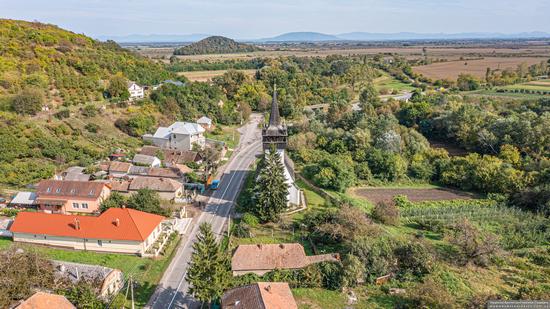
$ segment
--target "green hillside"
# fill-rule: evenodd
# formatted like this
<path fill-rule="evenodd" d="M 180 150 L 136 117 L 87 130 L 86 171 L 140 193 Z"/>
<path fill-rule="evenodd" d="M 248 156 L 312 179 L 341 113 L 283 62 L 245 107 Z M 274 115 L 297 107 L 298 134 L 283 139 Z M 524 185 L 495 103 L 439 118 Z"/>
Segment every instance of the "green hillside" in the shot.
<path fill-rule="evenodd" d="M 125 80 L 133 80 L 143 85 L 154 84 L 173 76 L 162 65 L 123 49 L 113 42 L 99 42 L 83 35 L 70 32 L 52 25 L 1 19 L 0 24 L 0 192 L 2 186 L 21 187 L 52 175 L 62 169 L 72 165 L 89 166 L 101 159 L 115 149 L 122 149 L 132 152 L 142 144 L 140 135 L 156 126 L 159 121 L 165 121 L 155 105 L 144 103 L 140 106 L 120 107 L 104 99 L 104 93 L 109 87 L 110 81 L 117 81 L 123 91 L 126 87 Z M 49 106 L 49 111 L 39 111 L 44 104 Z"/>
<path fill-rule="evenodd" d="M 28 88 L 36 88 L 43 92 L 47 102 L 54 104 L 74 105 L 91 101 L 102 100 L 107 81 L 113 75 L 119 73 L 125 78 L 143 84 L 153 84 L 171 77 L 171 73 L 167 72 L 163 66 L 122 48 L 113 42 L 100 42 L 81 34 L 70 32 L 53 25 L 31 22 L 0 19 L 0 108 L 5 107 L 12 96 L 17 94 Z"/>
<path fill-rule="evenodd" d="M 262 49 L 252 45 L 237 42 L 231 39 L 225 37 L 219 36 L 211 36 L 200 41 L 174 50 L 174 55 L 188 55 L 211 54 L 222 54 L 237 53 L 252 52 L 262 50 Z"/>

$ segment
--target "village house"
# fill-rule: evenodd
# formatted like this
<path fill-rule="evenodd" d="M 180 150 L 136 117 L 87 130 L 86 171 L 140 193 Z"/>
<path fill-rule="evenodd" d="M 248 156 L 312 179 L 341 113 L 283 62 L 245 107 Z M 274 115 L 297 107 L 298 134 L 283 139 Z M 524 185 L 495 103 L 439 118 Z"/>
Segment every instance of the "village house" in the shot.
<path fill-rule="evenodd" d="M 133 178 L 141 176 L 148 177 L 153 177 L 168 178 L 180 181 L 184 180 L 185 176 L 179 169 L 175 167 L 167 168 L 150 167 L 136 166 L 132 166 L 127 174 L 128 178 Z"/>
<path fill-rule="evenodd" d="M 327 261 L 338 262 L 340 259 L 338 254 L 327 254 L 310 256 L 306 256 L 303 246 L 297 243 L 291 243 L 287 244 L 265 244 L 239 245 L 233 255 L 231 263 L 234 276 L 244 275 L 249 273 L 253 273 L 261 276 L 275 269 L 300 269 L 312 264 Z"/>
<path fill-rule="evenodd" d="M 210 130 L 212 127 L 212 120 L 209 118 L 205 116 L 203 116 L 197 120 L 197 123 L 202 126 L 205 130 Z"/>
<path fill-rule="evenodd" d="M 37 198 L 37 197 L 35 192 L 18 192 L 13 198 L 10 202 L 9 206 L 11 207 L 18 208 L 36 208 L 35 202 Z"/>
<path fill-rule="evenodd" d="M 203 134 L 205 130 L 202 126 L 196 123 L 184 122 L 176 122 L 168 127 L 159 127 L 154 135 L 148 134 L 143 136 L 144 141 L 149 142 L 158 147 L 166 149 L 170 149 L 182 151 L 187 151 L 192 150 L 195 145 L 202 149 L 205 145 L 205 138 Z"/>
<path fill-rule="evenodd" d="M 110 163 L 108 167 L 108 172 L 111 177 L 116 178 L 122 178 L 126 176 L 133 165 L 131 163 L 125 162 L 114 161 Z"/>
<path fill-rule="evenodd" d="M 160 151 L 163 155 L 164 159 L 162 160 L 165 166 L 174 166 L 178 164 L 185 164 L 192 163 L 201 164 L 203 159 L 199 152 L 193 151 L 182 151 L 167 149 L 162 149 L 158 147 L 154 146 L 145 146 L 141 148 L 140 154 L 152 156 L 156 156 Z"/>
<path fill-rule="evenodd" d="M 141 189 L 149 189 L 157 192 L 162 199 L 169 200 L 174 200 L 183 197 L 184 193 L 184 187 L 182 183 L 172 179 L 155 177 L 145 177 L 139 176 L 129 180 L 112 181 L 111 184 L 113 191 L 118 192 L 124 195 L 129 195 L 135 193 Z"/>
<path fill-rule="evenodd" d="M 84 173 L 85 169 L 86 168 L 78 166 L 74 166 L 68 168 L 64 171 L 61 173 L 54 176 L 55 181 L 56 180 L 64 180 L 83 181 L 89 181 L 90 179 L 90 175 Z"/>
<path fill-rule="evenodd" d="M 70 309 L 77 309 L 73 304 L 69 302 L 65 296 L 43 292 L 37 292 L 24 301 L 19 304 L 15 309 Z"/>
<path fill-rule="evenodd" d="M 36 198 L 35 203 L 40 211 L 52 213 L 98 213 L 101 202 L 110 196 L 111 188 L 105 182 L 81 181 L 51 180 L 43 180 L 38 185 L 36 192 Z"/>
<path fill-rule="evenodd" d="M 127 88 L 130 95 L 130 100 L 144 99 L 144 88 L 140 86 L 134 82 L 128 82 L 128 86 Z"/>
<path fill-rule="evenodd" d="M 160 167 L 162 163 L 160 159 L 155 156 L 152 156 L 140 154 L 136 154 L 131 161 L 135 164 L 143 166 L 154 167 Z"/>
<path fill-rule="evenodd" d="M 97 265 L 92 265 L 59 261 L 51 261 L 55 269 L 55 276 L 59 278 L 66 279 L 72 283 L 76 283 L 83 279 L 94 283 L 97 279 L 99 294 L 99 296 L 105 300 L 109 299 L 109 297 L 117 293 L 124 286 L 124 278 L 123 273 L 119 270 Z"/>
<path fill-rule="evenodd" d="M 165 218 L 161 216 L 127 208 L 111 208 L 98 216 L 67 215 L 61 214 L 48 214 L 37 212 L 19 212 L 9 230 L 13 233 L 13 242 L 20 242 L 68 248 L 78 250 L 83 250 L 145 255 L 162 233 L 162 222 Z"/>
<path fill-rule="evenodd" d="M 250 308 L 273 309 L 297 309 L 298 307 L 287 282 L 259 282 L 250 285 L 234 288 L 225 292 L 221 299 L 221 305 L 222 309 L 246 309 Z"/>

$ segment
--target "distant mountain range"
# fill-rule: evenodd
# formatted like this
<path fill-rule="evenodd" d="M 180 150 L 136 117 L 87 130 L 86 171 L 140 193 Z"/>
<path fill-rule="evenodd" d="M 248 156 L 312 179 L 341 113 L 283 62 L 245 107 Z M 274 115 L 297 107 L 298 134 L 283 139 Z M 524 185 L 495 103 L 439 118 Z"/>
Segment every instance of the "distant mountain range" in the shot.
<path fill-rule="evenodd" d="M 470 39 L 517 39 L 540 38 L 550 38 L 550 33 L 542 32 L 525 32 L 509 34 L 486 32 L 454 33 L 418 33 L 410 32 L 388 33 L 353 32 L 334 35 L 316 32 L 290 32 L 269 38 L 255 39 L 237 39 L 237 41 L 244 42 L 255 42 L 259 43 L 274 42 L 316 42 L 339 41 L 381 41 L 404 40 L 421 40 Z M 144 35 L 134 34 L 136 35 L 118 36 L 102 36 L 96 37 L 100 40 L 113 40 L 120 43 L 156 43 L 179 42 L 196 42 L 211 36 L 207 34 L 171 35 L 155 35 L 157 34 Z"/>

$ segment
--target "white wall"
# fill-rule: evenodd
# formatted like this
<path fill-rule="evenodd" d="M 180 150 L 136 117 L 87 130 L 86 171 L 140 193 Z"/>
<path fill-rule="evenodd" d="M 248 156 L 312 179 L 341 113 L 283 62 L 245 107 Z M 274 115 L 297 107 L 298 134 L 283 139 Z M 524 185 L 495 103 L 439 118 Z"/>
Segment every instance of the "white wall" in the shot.
<path fill-rule="evenodd" d="M 98 239 L 86 239 L 86 240 L 79 238 L 41 235 L 28 234 L 24 233 L 19 233 L 15 232 L 12 239 L 17 242 L 22 242 L 47 245 L 51 246 L 71 248 L 78 250 L 85 250 L 105 252 L 127 253 L 134 254 L 142 254 L 146 251 L 145 242 L 118 240 L 101 240 L 101 245 L 98 243 Z M 147 240 L 152 244 L 158 235 L 158 231 L 157 233 L 152 233 Z M 156 228 L 159 229 L 160 225 Z"/>

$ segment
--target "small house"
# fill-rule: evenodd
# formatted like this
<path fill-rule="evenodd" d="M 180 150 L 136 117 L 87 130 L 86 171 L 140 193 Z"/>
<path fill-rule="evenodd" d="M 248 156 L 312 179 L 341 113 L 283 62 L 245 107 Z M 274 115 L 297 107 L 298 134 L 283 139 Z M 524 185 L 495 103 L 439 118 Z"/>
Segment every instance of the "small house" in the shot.
<path fill-rule="evenodd" d="M 104 182 L 86 181 L 49 180 L 44 180 L 39 183 L 36 192 L 36 202 L 38 209 L 52 213 L 98 213 L 101 202 L 108 198 L 111 191 L 110 187 Z"/>
<path fill-rule="evenodd" d="M 128 86 L 127 88 L 130 95 L 130 100 L 144 99 L 144 88 L 140 86 L 134 82 L 128 82 Z"/>
<path fill-rule="evenodd" d="M 162 163 L 161 164 L 161 160 L 158 158 L 159 157 L 140 154 L 136 154 L 131 161 L 135 164 L 143 166 L 154 167 L 160 167 Z"/>
<path fill-rule="evenodd" d="M 289 243 L 287 244 L 265 244 L 239 245 L 236 250 L 232 258 L 231 265 L 234 276 L 244 275 L 249 273 L 253 273 L 261 276 L 275 269 L 301 269 L 311 264 L 328 261 L 338 262 L 340 259 L 338 254 L 325 254 L 321 255 L 307 256 L 302 245 L 297 243 Z"/>
<path fill-rule="evenodd" d="M 197 123 L 202 126 L 205 130 L 210 130 L 212 127 L 212 120 L 209 118 L 205 116 L 203 116 L 197 120 Z"/>
<path fill-rule="evenodd" d="M 43 292 L 37 292 L 24 301 L 19 304 L 15 309 L 70 309 L 77 309 L 73 304 L 69 302 L 65 296 Z"/>
<path fill-rule="evenodd" d="M 224 293 L 221 299 L 221 305 L 222 309 L 245 309 L 252 308 L 275 309 L 297 309 L 298 307 L 287 282 L 260 282 L 252 284 L 234 288 L 229 290 Z"/>
<path fill-rule="evenodd" d="M 200 125 L 196 123 L 184 122 L 176 122 L 168 127 L 160 127 L 156 130 L 155 135 L 147 134 L 143 136 L 143 140 L 150 142 L 154 145 L 161 148 L 183 151 L 187 151 L 192 150 L 195 145 L 202 149 L 205 147 L 205 139 L 204 135 L 205 129 Z"/>

